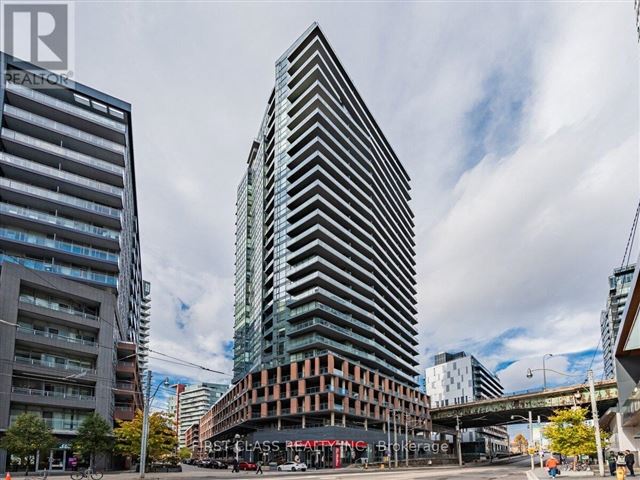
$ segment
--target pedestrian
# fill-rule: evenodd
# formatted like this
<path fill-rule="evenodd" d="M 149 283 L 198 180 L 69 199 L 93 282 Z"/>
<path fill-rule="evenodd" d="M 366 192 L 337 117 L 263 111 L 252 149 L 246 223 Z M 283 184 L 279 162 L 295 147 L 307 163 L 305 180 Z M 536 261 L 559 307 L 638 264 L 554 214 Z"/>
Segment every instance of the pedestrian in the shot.
<path fill-rule="evenodd" d="M 632 453 L 628 450 L 626 450 L 625 453 L 625 462 L 626 466 L 629 470 L 630 476 L 635 476 L 634 470 L 635 458 L 634 454 Z"/>
<path fill-rule="evenodd" d="M 239 467 L 239 463 L 237 459 L 235 457 L 233 460 L 232 466 L 233 464 L 232 473 L 238 473 L 240 472 Z"/>
<path fill-rule="evenodd" d="M 256 463 L 256 474 L 261 473 L 259 474 L 263 474 L 262 465 L 262 461 L 258 460 Z"/>
<path fill-rule="evenodd" d="M 616 476 L 616 455 L 614 451 L 610 451 L 609 454 L 608 459 L 608 463 L 611 476 Z"/>
<path fill-rule="evenodd" d="M 558 474 L 558 468 L 557 468 L 559 464 L 558 460 L 553 456 L 552 456 L 547 460 L 545 465 L 548 470 L 548 474 L 553 478 L 555 478 Z"/>

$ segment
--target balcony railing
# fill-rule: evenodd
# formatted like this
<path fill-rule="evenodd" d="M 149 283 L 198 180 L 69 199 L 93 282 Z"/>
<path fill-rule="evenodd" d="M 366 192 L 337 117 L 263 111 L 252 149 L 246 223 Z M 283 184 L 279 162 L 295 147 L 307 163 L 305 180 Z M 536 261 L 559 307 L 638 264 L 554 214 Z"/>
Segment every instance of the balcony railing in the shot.
<path fill-rule="evenodd" d="M 116 276 L 75 267 L 56 265 L 48 262 L 10 255 L 0 252 L 0 264 L 4 262 L 16 263 L 35 270 L 54 273 L 78 279 L 86 280 L 103 284 L 117 288 L 118 284 L 118 280 Z"/>
<path fill-rule="evenodd" d="M 0 177 L 0 185 L 27 193 L 87 210 L 93 212 L 108 216 L 116 219 L 120 219 L 121 212 L 117 209 L 68 195 L 37 187 L 3 177 Z"/>
<path fill-rule="evenodd" d="M 47 426 L 53 430 L 58 431 L 68 431 L 70 432 L 77 431 L 83 421 L 78 420 L 72 421 L 73 420 L 44 418 L 43 420 Z M 19 416 L 13 415 L 10 418 L 10 425 L 14 424 L 18 417 Z"/>
<path fill-rule="evenodd" d="M 12 214 L 23 218 L 30 219 L 75 230 L 84 233 L 92 235 L 111 239 L 119 242 L 120 235 L 117 231 L 62 217 L 7 203 L 0 202 L 0 214 Z"/>
<path fill-rule="evenodd" d="M 15 362 L 19 363 L 45 367 L 65 370 L 79 372 L 85 372 L 89 374 L 96 374 L 96 370 L 92 368 L 86 368 L 71 364 L 60 364 L 53 361 L 47 361 L 42 359 L 26 358 L 15 355 Z"/>
<path fill-rule="evenodd" d="M 84 186 L 110 194 L 118 196 L 122 196 L 122 189 L 108 184 L 92 180 L 88 178 L 51 167 L 3 152 L 0 152 L 0 159 L 5 163 L 24 168 L 33 171 L 38 172 L 67 181 Z"/>
<path fill-rule="evenodd" d="M 118 264 L 118 255 L 101 250 L 74 244 L 69 242 L 51 239 L 44 236 L 22 231 L 18 231 L 2 227 L 0 227 L 0 238 L 28 244 L 42 246 L 69 253 L 83 256 Z"/>
<path fill-rule="evenodd" d="M 8 90 L 15 92 L 25 97 L 30 98 L 41 103 L 64 111 L 83 118 L 93 122 L 113 129 L 123 133 L 127 130 L 124 124 L 65 102 L 17 84 L 7 82 L 6 86 Z"/>
<path fill-rule="evenodd" d="M 37 330 L 23 326 L 18 326 L 18 330 L 27 334 L 53 339 L 71 343 L 84 345 L 89 346 L 96 346 L 95 341 L 91 341 L 68 336 Z"/>
<path fill-rule="evenodd" d="M 63 392 L 49 391 L 37 389 L 28 388 L 24 387 L 17 387 L 13 386 L 12 389 L 12 393 L 23 395 L 38 396 L 54 398 L 91 401 L 95 400 L 95 396 L 91 395 L 86 395 L 69 393 Z"/>
<path fill-rule="evenodd" d="M 80 163 L 103 170 L 120 175 L 124 173 L 124 168 L 118 165 L 98 159 L 89 155 L 85 154 L 38 139 L 32 137 L 6 128 L 2 128 L 1 133 L 2 136 L 28 145 L 68 159 Z"/>
<path fill-rule="evenodd" d="M 26 111 L 7 104 L 4 104 L 4 111 L 5 113 L 19 118 L 35 125 L 58 132 L 62 134 L 85 142 L 117 153 L 124 154 L 125 150 L 124 146 L 106 139 L 96 136 L 75 128 Z"/>
<path fill-rule="evenodd" d="M 56 311 L 58 311 L 72 315 L 90 319 L 93 320 L 99 320 L 97 315 L 79 310 L 72 307 L 64 306 L 56 302 L 46 300 L 42 298 L 21 294 L 19 298 L 20 302 L 34 305 Z"/>

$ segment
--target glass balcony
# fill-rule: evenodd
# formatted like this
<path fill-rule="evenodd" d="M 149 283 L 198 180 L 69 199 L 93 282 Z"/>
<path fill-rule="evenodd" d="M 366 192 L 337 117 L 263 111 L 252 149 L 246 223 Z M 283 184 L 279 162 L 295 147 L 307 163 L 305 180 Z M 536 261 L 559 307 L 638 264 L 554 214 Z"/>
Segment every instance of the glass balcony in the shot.
<path fill-rule="evenodd" d="M 18 84 L 7 82 L 6 84 L 7 90 L 14 92 L 20 95 L 34 100 L 38 102 L 86 119 L 93 122 L 113 129 L 123 133 L 127 130 L 124 124 L 73 105 L 44 94 L 38 92 Z"/>
<path fill-rule="evenodd" d="M 40 140 L 6 128 L 2 128 L 1 133 L 3 137 L 8 138 L 65 158 L 76 162 L 81 163 L 103 170 L 121 175 L 123 174 L 125 168 L 73 150 Z"/>
<path fill-rule="evenodd" d="M 69 126 L 26 111 L 7 104 L 4 104 L 4 113 L 21 119 L 38 126 L 61 133 L 62 134 L 111 151 L 124 155 L 125 151 L 125 147 L 117 143 L 111 141 Z"/>
<path fill-rule="evenodd" d="M 45 418 L 44 421 L 47 426 L 51 429 L 57 431 L 64 431 L 73 432 L 77 431 L 80 426 L 82 422 L 81 420 L 73 420 L 59 419 Z M 10 418 L 10 425 L 14 424 L 18 417 L 17 415 L 12 415 Z"/>
<path fill-rule="evenodd" d="M 116 276 L 108 274 L 71 266 L 59 265 L 45 261 L 9 255 L 0 251 L 0 264 L 6 262 L 15 263 L 39 271 L 55 273 L 77 279 L 90 281 L 117 288 L 118 284 L 118 280 Z"/>
<path fill-rule="evenodd" d="M 113 253 L 64 241 L 56 240 L 49 238 L 45 236 L 29 232 L 0 227 L 0 238 L 28 244 L 41 246 L 54 249 L 73 254 L 118 264 L 119 255 Z"/>
<path fill-rule="evenodd" d="M 119 232 L 105 228 L 95 226 L 90 224 L 53 215 L 36 210 L 18 206 L 0 201 L 0 216 L 3 214 L 12 214 L 27 219 L 31 219 L 52 225 L 56 225 L 92 235 L 111 239 L 119 242 L 120 236 Z"/>
<path fill-rule="evenodd" d="M 4 177 L 0 177 L 0 185 L 38 196 L 94 212 L 114 218 L 120 219 L 120 210 L 90 201 L 80 199 L 72 196 L 59 193 L 49 190 L 33 186 L 20 182 L 14 180 L 10 180 Z"/>
<path fill-rule="evenodd" d="M 18 327 L 18 331 L 31 335 L 45 338 L 49 338 L 54 340 L 58 340 L 71 343 L 84 345 L 89 346 L 96 346 L 96 342 L 73 337 L 58 334 L 54 334 L 40 330 L 37 330 L 20 325 Z"/>
<path fill-rule="evenodd" d="M 16 363 L 59 369 L 75 372 L 84 372 L 95 375 L 96 374 L 96 370 L 92 368 L 87 368 L 67 363 L 57 363 L 54 361 L 50 361 L 41 359 L 31 358 L 26 358 L 16 355 L 14 358 Z"/>
<path fill-rule="evenodd" d="M 54 168 L 35 162 L 11 155 L 4 152 L 0 152 L 0 160 L 5 163 L 24 168 L 60 179 L 91 188 L 103 192 L 121 197 L 122 193 L 122 189 L 108 184 L 92 180 L 85 177 Z"/>
<path fill-rule="evenodd" d="M 20 294 L 19 301 L 23 303 L 30 304 L 56 311 L 58 311 L 72 315 L 94 320 L 98 320 L 98 316 L 95 314 L 86 312 L 66 305 L 62 305 L 54 301 L 51 301 L 46 299 L 25 294 Z"/>
<path fill-rule="evenodd" d="M 12 389 L 12 393 L 23 395 L 40 396 L 45 397 L 66 399 L 81 400 L 95 400 L 95 396 L 76 394 L 63 392 L 49 391 L 42 390 L 22 387 L 17 387 L 13 386 Z"/>

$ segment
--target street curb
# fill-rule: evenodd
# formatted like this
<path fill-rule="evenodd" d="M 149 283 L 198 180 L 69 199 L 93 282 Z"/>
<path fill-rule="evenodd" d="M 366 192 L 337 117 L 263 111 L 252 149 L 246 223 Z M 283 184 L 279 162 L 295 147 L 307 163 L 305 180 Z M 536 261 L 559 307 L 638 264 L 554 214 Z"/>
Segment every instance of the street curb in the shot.
<path fill-rule="evenodd" d="M 529 470 L 526 473 L 527 479 L 530 480 L 539 480 L 539 478 L 533 471 Z"/>

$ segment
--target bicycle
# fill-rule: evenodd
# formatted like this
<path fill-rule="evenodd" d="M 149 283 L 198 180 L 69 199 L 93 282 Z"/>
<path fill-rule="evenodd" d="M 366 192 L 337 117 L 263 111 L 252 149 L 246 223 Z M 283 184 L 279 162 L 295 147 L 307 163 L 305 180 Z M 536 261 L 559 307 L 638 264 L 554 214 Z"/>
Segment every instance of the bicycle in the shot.
<path fill-rule="evenodd" d="M 90 468 L 85 469 L 87 470 L 82 471 L 78 471 L 71 474 L 71 480 L 78 480 L 91 478 L 93 480 L 99 480 L 103 478 L 103 473 Z"/>

